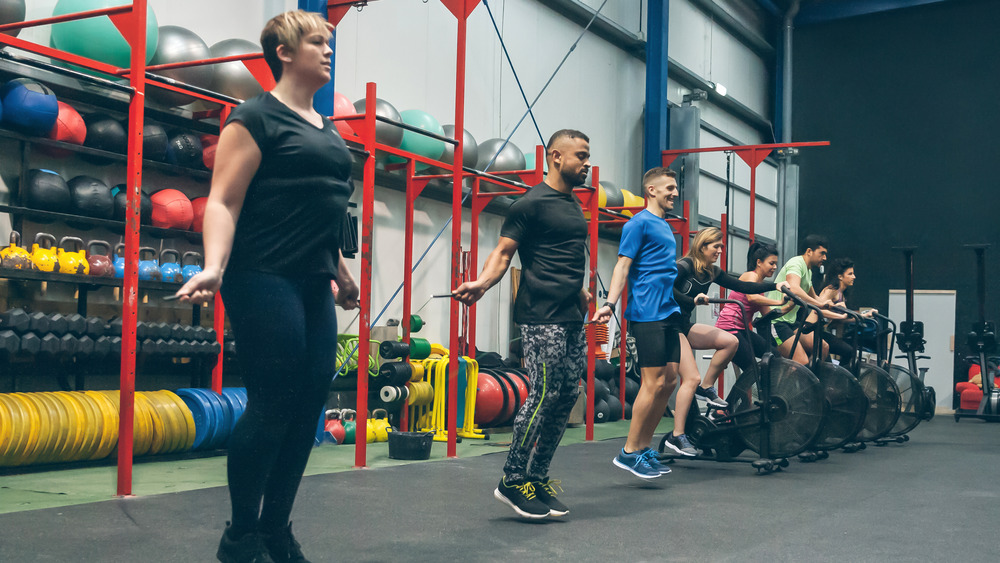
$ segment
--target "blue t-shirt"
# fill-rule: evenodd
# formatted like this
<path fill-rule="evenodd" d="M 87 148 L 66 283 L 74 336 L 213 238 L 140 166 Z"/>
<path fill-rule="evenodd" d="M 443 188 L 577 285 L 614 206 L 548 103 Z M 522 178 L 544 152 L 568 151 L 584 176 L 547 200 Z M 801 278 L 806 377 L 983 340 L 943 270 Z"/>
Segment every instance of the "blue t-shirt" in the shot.
<path fill-rule="evenodd" d="M 625 315 L 627 320 L 638 322 L 661 321 L 681 311 L 674 298 L 673 287 L 677 275 L 676 256 L 676 243 L 673 232 L 668 222 L 646 210 L 641 210 L 623 226 L 618 255 L 633 259 L 628 276 L 628 299 Z"/>

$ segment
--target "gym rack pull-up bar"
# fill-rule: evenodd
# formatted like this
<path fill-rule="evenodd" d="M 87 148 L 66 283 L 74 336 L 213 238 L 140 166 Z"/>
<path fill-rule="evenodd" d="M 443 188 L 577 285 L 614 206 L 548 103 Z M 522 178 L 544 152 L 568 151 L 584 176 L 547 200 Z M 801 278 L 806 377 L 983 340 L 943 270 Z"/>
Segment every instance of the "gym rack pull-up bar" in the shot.
<path fill-rule="evenodd" d="M 802 142 L 733 146 L 698 148 L 675 150 L 666 150 L 662 152 L 662 166 L 669 167 L 678 156 L 689 154 L 713 152 L 734 152 L 750 167 L 751 174 L 750 187 L 749 237 L 751 244 L 755 241 L 755 213 L 756 191 L 756 168 L 775 150 L 779 149 L 824 146 L 830 145 L 830 141 L 820 141 L 816 142 Z"/>

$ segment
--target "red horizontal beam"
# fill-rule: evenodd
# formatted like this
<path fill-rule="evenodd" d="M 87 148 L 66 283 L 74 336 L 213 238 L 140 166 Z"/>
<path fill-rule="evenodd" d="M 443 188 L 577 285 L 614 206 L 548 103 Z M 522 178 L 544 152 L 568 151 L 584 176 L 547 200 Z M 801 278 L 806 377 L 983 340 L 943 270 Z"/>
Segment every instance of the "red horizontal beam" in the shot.
<path fill-rule="evenodd" d="M 262 59 L 263 53 L 248 53 L 214 58 L 189 61 L 185 61 L 147 66 L 146 70 L 150 72 L 207 65 L 212 64 L 219 64 L 229 62 Z M 124 75 L 128 75 L 130 69 L 124 69 Z"/>
<path fill-rule="evenodd" d="M 105 15 L 114 15 L 132 12 L 133 6 L 130 4 L 121 6 L 99 9 L 33 20 L 5 24 L 0 26 L 0 32 L 11 30 L 16 30 L 39 26 L 95 17 Z"/>
<path fill-rule="evenodd" d="M 58 60 L 106 74 L 110 76 L 116 76 L 121 69 L 112 65 L 42 45 L 20 39 L 13 36 L 0 33 L 0 44 L 5 44 L 12 47 Z"/>

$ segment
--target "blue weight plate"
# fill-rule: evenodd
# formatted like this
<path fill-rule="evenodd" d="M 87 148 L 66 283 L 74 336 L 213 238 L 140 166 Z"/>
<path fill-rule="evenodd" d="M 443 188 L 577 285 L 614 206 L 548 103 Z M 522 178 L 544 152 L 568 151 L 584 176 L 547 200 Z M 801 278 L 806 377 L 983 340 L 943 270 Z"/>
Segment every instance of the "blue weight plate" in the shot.
<path fill-rule="evenodd" d="M 221 397 L 217 394 L 210 390 L 204 389 L 196 389 L 211 406 L 212 416 L 215 422 L 212 435 L 206 442 L 205 449 L 218 449 L 224 447 L 229 434 L 229 430 L 230 426 L 228 405 L 224 403 Z"/>
<path fill-rule="evenodd" d="M 188 388 L 182 388 L 174 392 L 181 398 L 191 411 L 195 424 L 196 429 L 194 442 L 192 446 L 192 450 L 200 450 L 213 435 L 215 428 L 215 423 L 211 405 L 205 397 L 200 393 L 198 389 Z"/>
<path fill-rule="evenodd" d="M 228 406 L 229 410 L 231 413 L 231 423 L 228 429 L 229 433 L 231 434 L 239 415 L 242 414 L 242 407 L 239 401 L 236 397 L 235 394 L 226 392 L 226 389 L 223 389 L 223 393 L 221 394 L 221 398 Z"/>

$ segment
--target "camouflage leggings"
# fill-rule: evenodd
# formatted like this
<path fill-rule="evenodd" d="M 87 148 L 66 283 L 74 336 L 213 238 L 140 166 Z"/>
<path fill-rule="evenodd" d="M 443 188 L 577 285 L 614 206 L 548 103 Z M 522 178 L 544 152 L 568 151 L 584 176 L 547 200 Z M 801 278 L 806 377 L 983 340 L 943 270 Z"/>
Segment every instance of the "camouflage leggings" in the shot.
<path fill-rule="evenodd" d="M 586 371 L 586 336 L 582 325 L 551 325 L 521 325 L 521 331 L 526 369 L 529 373 L 530 385 L 529 397 L 514 419 L 512 442 L 504 469 L 508 483 L 525 479 L 538 480 L 547 476 L 550 462 L 563 435 L 569 415 L 579 395 L 579 381 Z"/>

